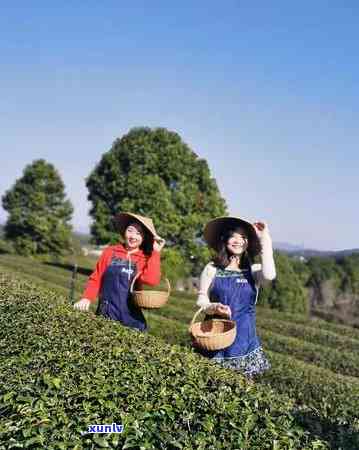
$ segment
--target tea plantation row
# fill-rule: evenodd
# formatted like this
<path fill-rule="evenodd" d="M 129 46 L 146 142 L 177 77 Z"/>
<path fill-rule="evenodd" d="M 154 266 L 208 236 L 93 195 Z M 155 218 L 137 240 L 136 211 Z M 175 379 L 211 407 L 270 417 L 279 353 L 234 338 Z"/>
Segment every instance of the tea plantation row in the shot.
<path fill-rule="evenodd" d="M 315 364 L 320 367 L 326 368 L 344 375 L 353 376 L 359 376 L 359 341 L 317 329 L 303 326 L 303 331 L 299 333 L 300 325 L 277 321 L 271 319 L 271 311 L 266 309 L 267 315 L 266 317 L 262 311 L 257 320 L 259 333 L 266 347 L 274 351 L 291 355 L 303 361 Z M 156 313 L 166 317 L 181 321 L 186 325 L 190 322 L 194 313 L 194 303 L 184 302 L 179 299 L 171 297 L 169 304 Z M 291 328 L 292 326 L 294 336 L 300 334 L 301 339 L 291 337 Z M 329 340 L 330 346 L 326 345 Z"/>
<path fill-rule="evenodd" d="M 266 350 L 273 368 L 258 379 L 259 383 L 270 386 L 280 394 L 287 394 L 294 399 L 297 409 L 297 417 L 311 430 L 330 442 L 332 448 L 357 450 L 359 446 L 359 379 L 340 375 L 312 364 L 308 364 L 286 354 Z M 190 342 L 187 325 L 176 320 L 152 313 L 145 313 L 150 325 L 150 333 L 174 344 L 180 344 L 186 347 L 190 347 Z"/>

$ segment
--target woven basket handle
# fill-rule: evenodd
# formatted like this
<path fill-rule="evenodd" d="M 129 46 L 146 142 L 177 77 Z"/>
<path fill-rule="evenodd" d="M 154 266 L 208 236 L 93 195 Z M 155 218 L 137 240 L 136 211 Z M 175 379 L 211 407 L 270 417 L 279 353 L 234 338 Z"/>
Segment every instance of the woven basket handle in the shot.
<path fill-rule="evenodd" d="M 206 309 L 207 308 L 201 307 L 194 315 L 191 322 L 190 327 L 191 328 L 194 323 L 195 323 L 196 319 L 200 313 Z"/>
<path fill-rule="evenodd" d="M 137 279 L 138 279 L 142 272 L 139 272 L 133 279 L 130 288 L 130 292 L 132 295 L 133 291 L 134 285 Z M 170 282 L 168 278 L 165 278 L 167 286 L 167 295 L 169 296 L 171 291 L 171 287 Z"/>
<path fill-rule="evenodd" d="M 171 291 L 171 287 L 170 282 L 168 278 L 165 278 L 167 286 L 167 295 L 169 296 Z"/>
<path fill-rule="evenodd" d="M 133 289 L 135 282 L 139 276 L 140 276 L 142 272 L 138 272 L 140 273 L 136 274 L 132 281 L 130 288 L 130 292 L 131 294 L 133 293 Z"/>

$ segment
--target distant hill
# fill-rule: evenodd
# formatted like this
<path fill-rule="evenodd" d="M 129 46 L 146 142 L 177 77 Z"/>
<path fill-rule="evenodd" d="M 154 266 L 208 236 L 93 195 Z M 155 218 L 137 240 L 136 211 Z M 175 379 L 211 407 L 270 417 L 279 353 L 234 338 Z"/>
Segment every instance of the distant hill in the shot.
<path fill-rule="evenodd" d="M 301 246 L 294 245 L 289 243 L 278 242 L 274 242 L 273 245 L 275 249 L 279 251 L 287 254 L 290 256 L 302 256 L 306 258 L 315 257 L 343 257 L 355 253 L 359 253 L 359 248 L 348 249 L 337 251 L 325 251 L 313 249 L 308 249 Z"/>
<path fill-rule="evenodd" d="M 303 246 L 295 245 L 290 243 L 284 242 L 274 242 L 273 245 L 273 247 L 277 250 L 285 252 L 297 252 L 305 250 Z"/>
<path fill-rule="evenodd" d="M 359 253 L 359 248 L 355 248 L 357 249 L 350 249 L 334 252 L 336 256 L 346 256 L 355 253 Z"/>

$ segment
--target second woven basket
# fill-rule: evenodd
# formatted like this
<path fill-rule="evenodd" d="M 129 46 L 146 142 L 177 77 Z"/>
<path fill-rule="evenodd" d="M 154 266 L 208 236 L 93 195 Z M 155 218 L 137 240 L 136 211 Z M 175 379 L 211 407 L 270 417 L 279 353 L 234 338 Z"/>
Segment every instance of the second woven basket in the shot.
<path fill-rule="evenodd" d="M 166 277 L 167 291 L 145 290 L 133 291 L 135 280 L 140 276 L 140 272 L 137 276 L 135 276 L 131 284 L 130 291 L 133 300 L 135 304 L 141 308 L 148 309 L 152 309 L 159 308 L 163 306 L 167 303 L 170 293 L 171 288 L 169 280 Z"/>

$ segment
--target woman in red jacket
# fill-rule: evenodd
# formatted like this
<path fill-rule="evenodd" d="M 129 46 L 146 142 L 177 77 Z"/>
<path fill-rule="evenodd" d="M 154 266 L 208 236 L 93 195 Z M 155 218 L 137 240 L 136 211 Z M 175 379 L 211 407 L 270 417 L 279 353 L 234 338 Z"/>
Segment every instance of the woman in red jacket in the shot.
<path fill-rule="evenodd" d="M 124 325 L 143 331 L 148 327 L 141 309 L 133 303 L 130 294 L 130 287 L 134 277 L 140 274 L 137 279 L 140 284 L 157 285 L 160 281 L 160 252 L 166 242 L 157 235 L 152 219 L 131 213 L 120 213 L 116 218 L 120 234 L 124 239 L 124 244 L 111 245 L 105 249 L 97 263 L 94 272 L 90 275 L 81 300 L 74 304 L 74 308 L 82 310 L 88 310 L 91 303 L 95 302 L 97 297 L 99 297 L 97 313 L 113 320 L 117 320 Z"/>

